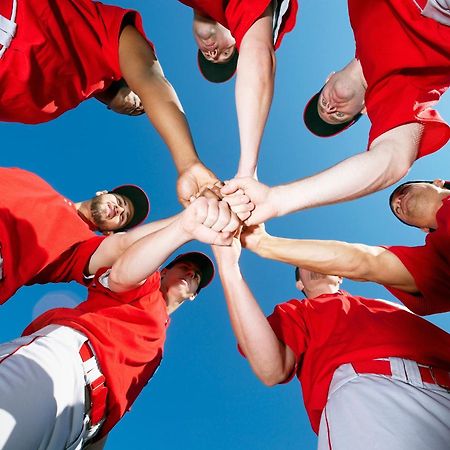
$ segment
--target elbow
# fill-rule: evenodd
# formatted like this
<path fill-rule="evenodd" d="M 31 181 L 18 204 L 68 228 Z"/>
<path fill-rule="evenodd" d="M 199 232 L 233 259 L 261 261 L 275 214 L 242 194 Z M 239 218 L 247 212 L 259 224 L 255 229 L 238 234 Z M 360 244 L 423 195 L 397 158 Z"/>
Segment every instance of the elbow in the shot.
<path fill-rule="evenodd" d="M 243 42 L 240 49 L 240 59 L 244 60 L 246 65 L 245 70 L 248 70 L 247 64 L 250 62 L 255 67 L 254 74 L 258 77 L 259 81 L 272 83 L 275 76 L 276 66 L 276 59 L 273 45 L 263 42 L 259 42 L 245 43 Z M 239 70 L 239 60 L 238 62 L 238 72 Z M 245 57 L 248 53 L 249 58 Z M 241 57 L 244 53 L 244 58 Z"/>
<path fill-rule="evenodd" d="M 111 269 L 108 278 L 109 284 L 109 288 L 114 292 L 124 292 L 130 289 L 130 285 L 127 276 L 126 271 L 121 265 L 116 263 Z"/>
<path fill-rule="evenodd" d="M 406 146 L 401 143 L 392 141 L 383 141 L 383 142 L 374 146 L 370 149 L 374 156 L 378 155 L 382 157 L 383 163 L 380 164 L 381 172 L 379 181 L 380 189 L 386 188 L 401 180 L 408 173 L 416 158 L 417 152 L 416 146 Z"/>
<path fill-rule="evenodd" d="M 266 386 L 269 387 L 273 387 L 281 383 L 283 380 L 277 381 L 280 379 L 273 377 L 269 377 L 265 378 L 259 377 L 260 381 Z"/>
<path fill-rule="evenodd" d="M 289 374 L 285 370 L 281 369 L 266 370 L 262 371 L 262 370 L 259 371 L 255 370 L 255 373 L 258 378 L 264 385 L 268 387 L 272 387 L 279 384 L 285 382 L 289 378 Z"/>

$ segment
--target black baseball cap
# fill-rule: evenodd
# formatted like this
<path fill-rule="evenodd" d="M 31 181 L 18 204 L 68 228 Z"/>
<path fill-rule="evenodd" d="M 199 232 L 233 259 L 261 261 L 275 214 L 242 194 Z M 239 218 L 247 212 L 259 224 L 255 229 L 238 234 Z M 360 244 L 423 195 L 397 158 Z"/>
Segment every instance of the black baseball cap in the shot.
<path fill-rule="evenodd" d="M 310 132 L 319 137 L 332 137 L 342 132 L 357 122 L 363 113 L 359 113 L 350 120 L 346 122 L 337 124 L 330 124 L 326 122 L 319 116 L 318 109 L 318 103 L 320 95 L 324 87 L 310 99 L 305 108 L 303 116 L 304 122 Z"/>
<path fill-rule="evenodd" d="M 217 83 L 221 83 L 227 81 L 232 78 L 236 70 L 238 59 L 238 51 L 235 47 L 233 54 L 229 60 L 225 62 L 220 62 L 215 63 L 206 59 L 202 52 L 199 49 L 197 58 L 199 69 L 205 79 L 211 82 Z"/>
<path fill-rule="evenodd" d="M 421 183 L 433 184 L 435 182 L 432 180 L 414 180 L 412 181 L 408 181 L 403 183 L 396 187 L 389 197 L 389 206 L 391 211 L 397 219 L 403 223 L 404 224 L 410 226 L 415 226 L 410 224 L 409 224 L 401 219 L 396 215 L 392 205 L 392 202 L 395 195 L 402 190 L 402 188 L 406 186 L 407 185 Z M 445 189 L 450 189 L 450 181 L 445 181 L 443 187 Z"/>
<path fill-rule="evenodd" d="M 147 217 L 149 213 L 150 209 L 150 202 L 148 197 L 145 192 L 139 187 L 135 185 L 123 185 L 117 187 L 110 191 L 110 193 L 118 194 L 124 196 L 130 200 L 133 205 L 134 209 L 134 213 L 131 219 L 125 226 L 115 232 L 125 231 L 138 225 L 144 221 Z"/>
<path fill-rule="evenodd" d="M 187 252 L 189 253 L 180 254 L 165 267 L 170 268 L 176 264 L 183 261 L 188 261 L 193 263 L 197 265 L 200 270 L 201 274 L 201 279 L 196 293 L 198 294 L 202 288 L 206 287 L 210 283 L 214 277 L 215 272 L 214 265 L 212 261 L 206 254 L 199 252 Z"/>

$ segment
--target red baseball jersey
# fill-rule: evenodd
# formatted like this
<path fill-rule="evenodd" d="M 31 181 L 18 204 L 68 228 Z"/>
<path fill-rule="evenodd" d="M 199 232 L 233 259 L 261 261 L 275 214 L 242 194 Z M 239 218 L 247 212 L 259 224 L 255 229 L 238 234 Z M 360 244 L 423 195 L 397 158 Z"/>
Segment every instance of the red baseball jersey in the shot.
<path fill-rule="evenodd" d="M 2 89 L 0 91 L 0 120 L 4 121 L 36 124 L 54 119 L 66 111 L 76 107 L 79 103 L 105 89 L 114 81 L 122 78 L 119 63 L 118 49 L 120 32 L 124 18 L 127 14 L 138 30 L 144 35 L 139 14 L 135 12 L 89 0 L 19 0 L 17 8 L 17 32 L 10 45 L 0 60 L 0 76 Z M 0 6 L 0 13 L 9 19 L 11 12 L 11 1 L 1 1 Z"/>
<path fill-rule="evenodd" d="M 0 303 L 4 303 L 22 286 L 26 284 L 76 280 L 83 283 L 83 271 L 91 256 L 104 238 L 95 235 L 78 214 L 73 203 L 54 190 L 49 184 L 33 173 L 17 168 L 0 168 L 0 250 L 1 258 Z"/>
<path fill-rule="evenodd" d="M 239 49 L 244 36 L 249 29 L 254 23 L 264 12 L 271 3 L 271 0 L 231 0 L 227 1 L 219 0 L 178 0 L 191 7 L 201 15 L 212 19 L 218 22 L 230 31 L 232 35 L 235 39 L 237 48 Z M 275 49 L 279 47 L 285 34 L 291 31 L 295 25 L 298 6 L 297 0 L 290 0 L 288 9 L 283 16 L 283 20 L 274 45 Z"/>
<path fill-rule="evenodd" d="M 102 371 L 105 376 L 108 390 L 106 420 L 101 429 L 101 437 L 109 432 L 113 427 L 129 409 L 158 367 L 162 358 L 166 332 L 169 322 L 165 301 L 160 291 L 160 274 L 156 272 L 140 287 L 124 293 L 114 293 L 102 285 L 99 279 L 107 270 L 101 268 L 89 287 L 87 300 L 74 308 L 59 308 L 48 311 L 31 323 L 24 332 L 25 335 L 32 333 L 50 324 L 58 324 L 68 326 L 85 334 L 94 348 Z"/>
<path fill-rule="evenodd" d="M 417 158 L 431 153 L 443 147 L 450 137 L 450 128 L 432 106 L 437 103 L 450 84 L 450 27 L 438 23 L 431 19 L 421 16 L 421 11 L 414 0 L 348 0 L 349 14 L 356 42 L 356 56 L 360 61 L 368 87 L 365 100 L 368 116 L 372 124 L 369 137 L 369 147 L 374 139 L 393 128 L 409 123 L 417 122 L 425 125 Z M 419 0 L 419 4 L 426 1 Z"/>
<path fill-rule="evenodd" d="M 398 257 L 413 277 L 420 292 L 412 294 L 386 286 L 385 287 L 411 310 L 419 315 L 426 315 L 450 311 L 450 197 L 446 197 L 436 215 L 437 223 L 437 229 L 427 235 L 425 245 L 416 247 L 396 246 L 386 248 Z"/>
<path fill-rule="evenodd" d="M 301 383 L 304 403 L 313 429 L 318 434 L 321 414 L 326 402 L 329 387 L 334 371 L 342 364 L 388 357 L 399 357 L 450 370 L 450 335 L 443 330 L 403 308 L 388 302 L 354 296 L 342 291 L 335 294 L 325 294 L 313 299 L 293 300 L 276 306 L 268 321 L 279 339 L 294 352 L 296 360 L 295 374 Z"/>

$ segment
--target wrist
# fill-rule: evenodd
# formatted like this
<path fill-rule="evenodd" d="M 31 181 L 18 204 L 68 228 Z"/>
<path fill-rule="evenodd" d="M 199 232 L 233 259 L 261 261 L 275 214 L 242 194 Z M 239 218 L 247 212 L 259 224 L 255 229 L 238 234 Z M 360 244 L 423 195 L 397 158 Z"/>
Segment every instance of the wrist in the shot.
<path fill-rule="evenodd" d="M 271 236 L 267 234 L 264 234 L 260 239 L 258 243 L 257 247 L 254 251 L 257 255 L 266 258 L 268 257 L 270 250 L 270 246 Z"/>
<path fill-rule="evenodd" d="M 198 165 L 203 167 L 203 164 L 198 157 L 196 155 L 185 159 L 177 165 L 178 176 L 179 175 L 180 176 L 184 173 L 194 168 Z"/>
<path fill-rule="evenodd" d="M 179 246 L 183 245 L 188 242 L 194 239 L 192 231 L 187 227 L 183 220 L 184 211 L 169 225 L 173 228 L 173 233 L 174 239 Z"/>
<path fill-rule="evenodd" d="M 274 215 L 271 217 L 278 217 L 283 216 L 290 213 L 291 211 L 289 203 L 289 195 L 285 191 L 285 187 L 282 185 L 278 186 L 274 186 L 269 188 L 269 202 L 272 208 Z"/>

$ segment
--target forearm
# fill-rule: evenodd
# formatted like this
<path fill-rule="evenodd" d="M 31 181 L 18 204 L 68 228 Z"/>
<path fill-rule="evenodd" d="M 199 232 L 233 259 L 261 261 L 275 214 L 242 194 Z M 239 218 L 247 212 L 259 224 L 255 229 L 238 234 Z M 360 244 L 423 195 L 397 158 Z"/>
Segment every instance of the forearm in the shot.
<path fill-rule="evenodd" d="M 219 262 L 219 271 L 229 312 L 231 324 L 239 344 L 255 373 L 262 382 L 268 385 L 273 385 L 285 380 L 291 371 L 294 363 L 286 358 L 286 350 L 276 336 L 242 276 L 237 265 L 225 266 Z"/>
<path fill-rule="evenodd" d="M 199 162 L 199 158 L 195 149 L 189 127 L 184 113 L 175 91 L 168 81 L 162 74 L 153 74 L 145 83 L 144 87 L 137 93 L 140 97 L 147 115 L 155 128 L 167 146 L 172 156 L 176 169 L 179 174 L 186 170 L 195 163 Z"/>
<path fill-rule="evenodd" d="M 413 278 L 406 268 L 397 257 L 383 247 L 349 243 L 337 241 L 305 240 L 285 239 L 267 235 L 262 238 L 255 252 L 262 257 L 294 265 L 312 271 L 328 275 L 335 275 L 358 281 L 370 281 L 404 290 L 408 292 L 417 292 L 417 287 Z"/>
<path fill-rule="evenodd" d="M 126 26 L 120 35 L 119 48 L 119 58 L 122 74 L 129 87 L 138 95 L 150 120 L 170 150 L 177 170 L 180 173 L 199 160 L 194 146 L 189 128 L 182 107 L 175 91 L 164 75 L 152 49 L 148 43 L 133 26 Z"/>
<path fill-rule="evenodd" d="M 275 196 L 279 201 L 278 214 L 282 215 L 299 210 L 356 199 L 385 188 L 395 183 L 405 175 L 415 160 L 417 152 L 417 145 L 400 145 L 397 141 L 387 138 L 377 144 L 371 146 L 371 150 L 355 155 L 320 173 L 289 184 L 273 188 Z M 405 142 L 411 142 L 408 138 Z"/>
<path fill-rule="evenodd" d="M 345 277 L 354 280 L 367 281 L 371 271 L 375 263 L 375 258 L 383 249 L 380 247 L 371 247 L 358 244 L 350 244 L 345 242 L 333 241 L 287 239 L 266 235 L 260 239 L 258 247 L 255 251 L 259 256 L 269 259 L 301 267 L 308 270 L 325 274 L 331 274 Z M 374 260 L 369 262 L 372 255 Z"/>
<path fill-rule="evenodd" d="M 260 145 L 267 120 L 273 96 L 275 68 L 275 59 L 273 49 L 265 47 L 257 49 L 242 45 L 237 69 L 236 88 L 236 105 L 239 128 L 241 152 L 237 176 L 253 176 L 256 170 Z"/>
<path fill-rule="evenodd" d="M 103 241 L 91 257 L 89 262 L 88 271 L 88 275 L 95 274 L 99 268 L 112 266 L 123 252 L 139 239 L 147 235 L 155 232 L 169 225 L 179 217 L 179 214 L 171 217 L 136 227 L 126 232 L 113 234 L 104 239 Z"/>
<path fill-rule="evenodd" d="M 113 291 L 118 292 L 129 290 L 139 285 L 150 275 L 157 270 L 166 259 L 178 248 L 192 238 L 184 230 L 181 225 L 179 219 L 171 223 L 167 226 L 153 233 L 146 235 L 132 244 L 117 260 L 112 267 L 110 275 L 110 286 Z"/>
<path fill-rule="evenodd" d="M 270 6 L 265 12 L 252 26 L 245 35 L 241 43 L 237 70 L 235 94 L 240 137 L 241 154 L 237 176 L 243 177 L 254 175 L 257 166 L 259 149 L 263 133 L 267 120 L 273 96 L 275 71 L 276 65 L 272 39 L 272 12 Z"/>

